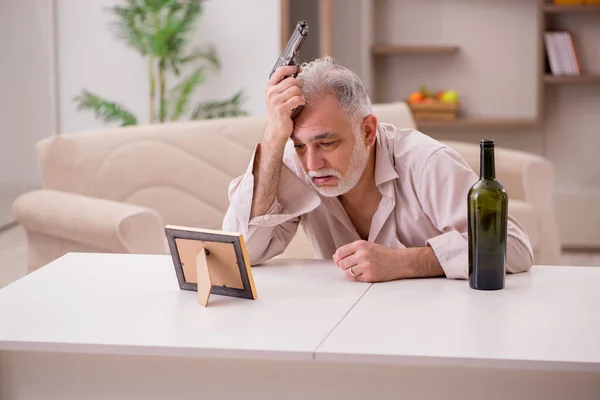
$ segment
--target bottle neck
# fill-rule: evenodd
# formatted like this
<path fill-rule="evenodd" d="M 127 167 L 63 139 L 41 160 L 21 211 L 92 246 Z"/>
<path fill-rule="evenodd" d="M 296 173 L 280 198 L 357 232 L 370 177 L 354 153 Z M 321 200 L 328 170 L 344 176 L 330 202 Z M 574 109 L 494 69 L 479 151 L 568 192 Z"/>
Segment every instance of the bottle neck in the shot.
<path fill-rule="evenodd" d="M 483 179 L 495 179 L 495 167 L 494 148 L 481 148 L 480 171 L 480 177 Z"/>

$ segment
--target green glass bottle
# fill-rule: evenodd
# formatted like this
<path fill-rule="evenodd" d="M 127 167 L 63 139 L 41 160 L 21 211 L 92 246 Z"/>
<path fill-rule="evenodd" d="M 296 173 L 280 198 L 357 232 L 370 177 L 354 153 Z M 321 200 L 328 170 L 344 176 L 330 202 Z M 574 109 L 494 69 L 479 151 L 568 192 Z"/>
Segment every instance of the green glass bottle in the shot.
<path fill-rule="evenodd" d="M 503 289 L 505 285 L 508 203 L 508 197 L 505 189 L 495 176 L 494 140 L 485 139 L 480 142 L 480 178 L 471 188 L 468 194 L 468 224 L 469 284 L 471 288 L 479 290 L 494 290 Z"/>

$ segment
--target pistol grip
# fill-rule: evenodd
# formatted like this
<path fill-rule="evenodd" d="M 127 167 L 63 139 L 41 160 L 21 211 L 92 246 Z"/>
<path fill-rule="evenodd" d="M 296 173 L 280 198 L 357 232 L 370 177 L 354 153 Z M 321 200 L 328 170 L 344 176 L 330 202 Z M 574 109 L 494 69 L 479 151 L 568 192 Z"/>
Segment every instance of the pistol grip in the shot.
<path fill-rule="evenodd" d="M 290 116 L 291 119 L 293 119 L 297 117 L 303 108 L 303 106 L 301 105 L 292 110 L 292 112 Z M 297 77 L 300 71 L 300 66 L 298 62 L 295 63 L 296 67 L 296 71 L 295 73 L 290 76 L 293 76 L 295 78 Z"/>
<path fill-rule="evenodd" d="M 296 72 L 293 74 L 291 75 L 295 78 L 297 77 L 300 71 L 300 66 L 297 62 L 296 65 Z"/>
<path fill-rule="evenodd" d="M 300 67 L 297 63 L 296 65 L 296 72 L 293 73 L 289 75 L 285 75 L 283 79 L 285 79 L 289 77 L 294 77 L 295 79 L 298 75 L 300 70 Z"/>
<path fill-rule="evenodd" d="M 299 115 L 302 110 L 304 106 L 302 105 L 300 105 L 292 110 L 292 112 L 290 116 L 291 119 L 294 119 Z"/>

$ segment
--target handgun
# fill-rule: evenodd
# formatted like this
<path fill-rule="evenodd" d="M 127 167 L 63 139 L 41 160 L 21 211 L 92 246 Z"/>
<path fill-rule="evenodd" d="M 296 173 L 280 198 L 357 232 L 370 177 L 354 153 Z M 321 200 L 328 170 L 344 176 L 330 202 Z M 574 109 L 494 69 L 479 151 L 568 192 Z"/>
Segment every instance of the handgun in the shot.
<path fill-rule="evenodd" d="M 306 21 L 299 21 L 296 26 L 285 48 L 275 64 L 269 76 L 269 80 L 276 70 L 276 69 L 282 66 L 296 65 L 296 72 L 290 75 L 286 75 L 284 79 L 290 76 L 296 77 L 298 75 L 300 68 L 300 63 L 298 59 L 299 52 L 308 35 L 308 26 Z M 300 112 L 304 106 L 299 106 L 292 111 L 291 118 L 295 118 Z"/>

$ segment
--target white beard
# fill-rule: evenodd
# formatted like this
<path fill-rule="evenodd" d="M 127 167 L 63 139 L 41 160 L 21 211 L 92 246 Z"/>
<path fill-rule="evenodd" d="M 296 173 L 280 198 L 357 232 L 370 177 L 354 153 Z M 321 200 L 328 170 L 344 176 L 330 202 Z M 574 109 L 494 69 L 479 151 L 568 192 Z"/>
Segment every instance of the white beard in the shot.
<path fill-rule="evenodd" d="M 359 181 L 368 163 L 369 155 L 369 149 L 361 140 L 359 135 L 355 135 L 356 140 L 354 146 L 349 167 L 344 176 L 335 170 L 326 168 L 316 171 L 310 171 L 304 175 L 306 182 L 322 195 L 326 197 L 336 197 L 345 194 L 355 186 Z M 325 176 L 335 176 L 339 181 L 336 186 L 318 186 L 313 182 L 312 178 L 317 177 L 322 177 Z"/>

